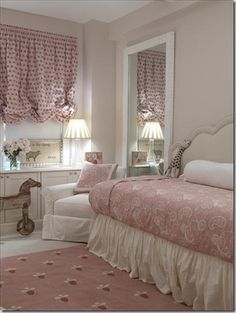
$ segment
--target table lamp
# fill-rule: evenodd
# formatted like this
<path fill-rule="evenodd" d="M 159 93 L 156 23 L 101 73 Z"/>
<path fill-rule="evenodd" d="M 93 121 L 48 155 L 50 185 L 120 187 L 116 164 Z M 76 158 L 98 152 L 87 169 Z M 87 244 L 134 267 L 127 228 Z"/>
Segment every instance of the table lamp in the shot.
<path fill-rule="evenodd" d="M 70 139 L 70 165 L 72 165 L 74 163 L 81 162 L 80 154 L 79 153 L 75 153 L 75 155 L 77 158 L 77 162 L 73 162 L 72 153 L 72 140 L 85 139 L 86 139 L 90 138 L 90 134 L 86 123 L 84 119 L 70 119 L 65 132 L 64 138 L 69 139 Z M 79 161 L 78 159 L 79 156 Z"/>
<path fill-rule="evenodd" d="M 150 164 L 154 164 L 156 163 L 156 159 L 154 151 L 154 140 L 157 139 L 164 139 L 161 127 L 160 126 L 159 122 L 146 122 L 142 132 L 141 134 L 141 138 L 145 139 L 149 139 L 149 149 L 147 158 L 147 162 Z"/>

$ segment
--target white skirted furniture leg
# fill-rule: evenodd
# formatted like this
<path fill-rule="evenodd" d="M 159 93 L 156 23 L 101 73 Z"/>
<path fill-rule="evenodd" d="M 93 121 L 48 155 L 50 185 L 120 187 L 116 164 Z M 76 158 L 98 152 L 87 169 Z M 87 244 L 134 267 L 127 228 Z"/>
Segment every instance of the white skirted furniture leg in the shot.
<path fill-rule="evenodd" d="M 59 240 L 81 242 L 87 242 L 90 229 L 91 220 L 95 215 L 89 203 L 88 197 L 89 193 L 74 195 L 73 190 L 75 183 L 69 184 L 58 185 L 46 188 L 44 193 L 45 201 L 45 215 L 43 221 L 43 225 L 42 238 L 44 239 Z"/>

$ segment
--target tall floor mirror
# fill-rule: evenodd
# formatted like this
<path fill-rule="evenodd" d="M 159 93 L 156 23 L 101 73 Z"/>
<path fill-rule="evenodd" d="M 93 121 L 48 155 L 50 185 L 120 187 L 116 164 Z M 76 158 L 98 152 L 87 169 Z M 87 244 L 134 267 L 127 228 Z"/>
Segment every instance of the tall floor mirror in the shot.
<path fill-rule="evenodd" d="M 127 134 L 126 141 L 127 145 L 125 150 L 125 154 L 128 176 L 136 176 L 150 174 L 157 174 L 162 175 L 167 167 L 168 163 L 168 151 L 169 147 L 172 143 L 173 100 L 174 64 L 174 32 L 170 32 L 129 47 L 125 49 L 124 60 L 124 98 L 125 108 L 124 125 Z"/>

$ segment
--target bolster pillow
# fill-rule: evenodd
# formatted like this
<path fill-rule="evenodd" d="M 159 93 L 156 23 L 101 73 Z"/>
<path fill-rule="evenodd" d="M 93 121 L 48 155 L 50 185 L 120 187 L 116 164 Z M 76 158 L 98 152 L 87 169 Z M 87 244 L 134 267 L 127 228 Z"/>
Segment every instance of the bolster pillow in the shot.
<path fill-rule="evenodd" d="M 220 163 L 211 161 L 199 160 L 195 160 L 188 163 L 185 167 L 184 172 L 184 176 L 185 180 L 194 183 L 206 185 L 226 189 L 233 190 L 233 163 Z"/>

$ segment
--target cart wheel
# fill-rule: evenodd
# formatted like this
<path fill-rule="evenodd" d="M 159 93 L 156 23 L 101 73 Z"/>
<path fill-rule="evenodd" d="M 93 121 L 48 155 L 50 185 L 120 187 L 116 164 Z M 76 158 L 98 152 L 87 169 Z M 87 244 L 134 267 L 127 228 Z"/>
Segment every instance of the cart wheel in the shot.
<path fill-rule="evenodd" d="M 23 219 L 20 220 L 17 224 L 17 233 L 18 231 L 21 235 L 25 236 L 31 234 L 34 230 L 35 226 L 34 222 L 30 219 L 28 217 L 27 222 L 28 223 L 23 222 Z"/>

